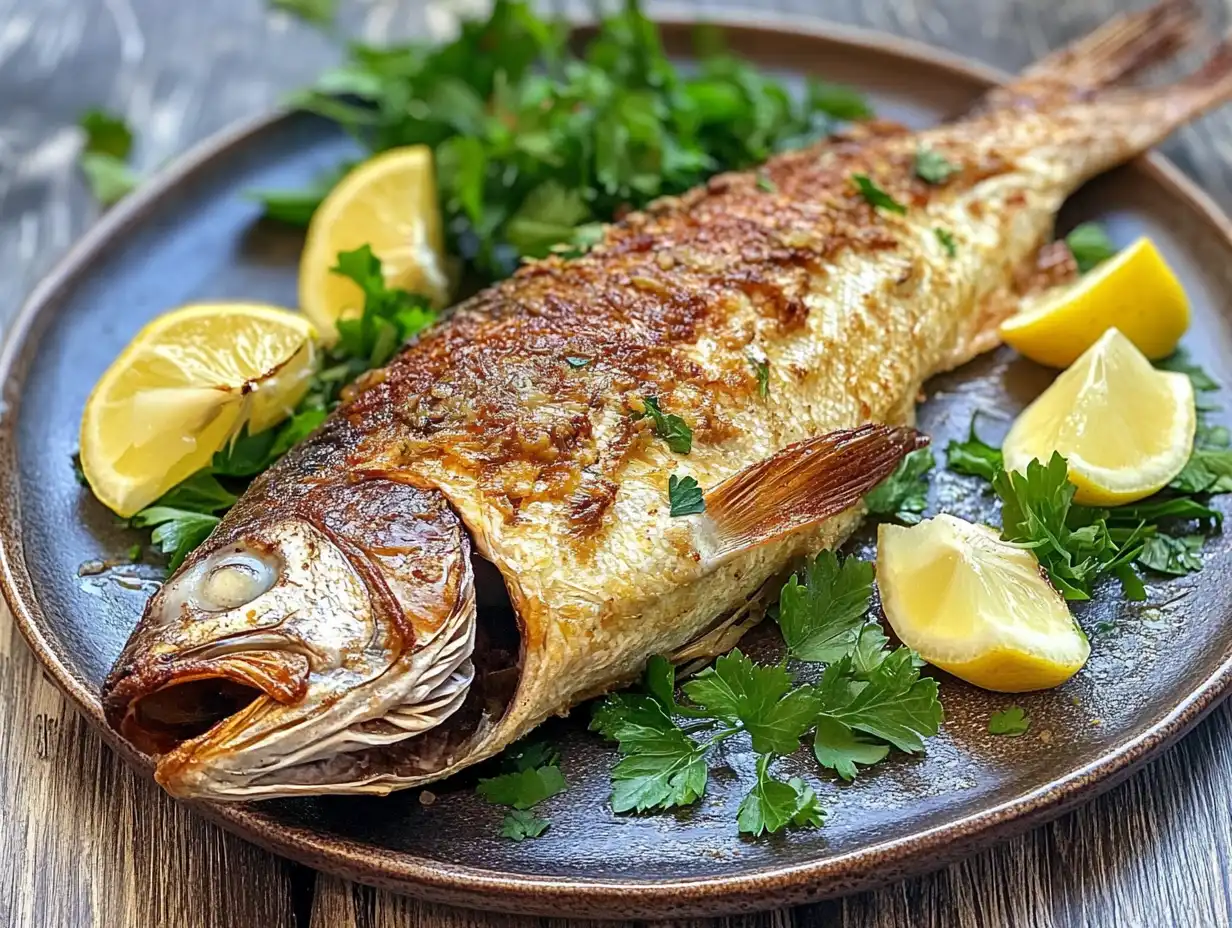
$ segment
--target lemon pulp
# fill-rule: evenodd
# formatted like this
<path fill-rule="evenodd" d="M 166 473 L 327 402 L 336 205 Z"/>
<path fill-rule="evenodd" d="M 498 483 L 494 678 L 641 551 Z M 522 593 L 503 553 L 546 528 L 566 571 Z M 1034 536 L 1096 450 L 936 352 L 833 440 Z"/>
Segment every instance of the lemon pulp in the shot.
<path fill-rule="evenodd" d="M 1015 692 L 1055 687 L 1082 668 L 1089 654 L 1089 643 L 1072 618 L 1063 597 L 1046 580 L 1032 551 L 1001 541 L 994 530 L 947 514 L 909 527 L 881 524 L 878 534 L 877 576 L 886 618 L 902 642 L 917 651 L 926 661 L 975 685 L 994 691 Z"/>
<path fill-rule="evenodd" d="M 1149 358 L 1160 359 L 1172 353 L 1190 323 L 1189 305 L 1183 287 L 1151 241 L 1141 238 L 1073 283 L 1050 289 L 1025 305 L 1022 311 L 1001 324 L 1000 337 L 1023 355 L 1045 365 L 1061 368 L 1069 366 L 1111 327 L 1116 327 Z"/>
<path fill-rule="evenodd" d="M 163 315 L 144 327 L 100 379 L 86 403 L 80 434 L 82 469 L 95 495 L 116 513 L 128 517 L 207 464 L 219 449 L 245 425 L 254 432 L 266 429 L 287 415 L 307 390 L 314 368 L 314 330 L 309 322 L 297 314 L 273 307 L 249 304 L 208 304 L 184 307 Z"/>
<path fill-rule="evenodd" d="M 1003 445 L 1005 469 L 1024 471 L 1033 458 L 1046 462 L 1056 450 L 1068 460 L 1070 480 L 1077 486 L 1076 501 L 1090 505 L 1118 505 L 1146 497 L 1162 488 L 1182 470 L 1192 451 L 1196 417 L 1192 384 L 1185 374 L 1157 370 L 1118 329 L 1110 329 L 1071 367 L 1062 373 L 1015 421 Z"/>
<path fill-rule="evenodd" d="M 324 341 L 331 342 L 336 338 L 336 320 L 360 315 L 364 296 L 355 282 L 332 273 L 339 252 L 350 251 L 367 244 L 382 263 L 382 271 L 389 285 L 427 296 L 439 305 L 447 300 L 449 287 L 445 272 L 442 222 L 437 198 L 432 153 L 428 146 L 418 145 L 389 150 L 357 166 L 341 180 L 316 210 L 310 223 L 300 265 L 299 298 L 302 311 L 314 322 Z"/>

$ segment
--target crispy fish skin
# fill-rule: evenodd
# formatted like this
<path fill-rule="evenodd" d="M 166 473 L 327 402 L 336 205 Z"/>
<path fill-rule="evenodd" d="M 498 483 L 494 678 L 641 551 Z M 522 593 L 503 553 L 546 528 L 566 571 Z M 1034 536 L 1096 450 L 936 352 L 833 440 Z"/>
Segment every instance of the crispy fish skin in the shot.
<path fill-rule="evenodd" d="M 325 428 L 258 481 L 179 576 L 225 547 L 267 544 L 271 528 L 298 520 L 319 523 L 302 500 L 327 485 L 341 507 L 370 480 L 411 493 L 441 538 L 459 518 L 476 552 L 499 569 L 516 612 L 522 643 L 513 695 L 470 709 L 481 718 L 464 740 L 445 741 L 431 770 L 417 761 L 415 741 L 348 751 L 348 757 L 272 777 L 242 757 L 260 757 L 265 746 L 240 719 L 246 713 L 285 714 L 290 728 L 328 730 L 329 697 L 308 700 L 256 683 L 265 695 L 239 714 L 163 755 L 157 778 L 176 794 L 237 799 L 308 792 L 386 792 L 444 777 L 501 750 L 548 717 L 635 678 L 651 654 L 672 654 L 702 638 L 802 556 L 841 544 L 862 516 L 855 505 L 817 525 L 788 527 L 733 550 L 721 540 L 743 533 L 728 514 L 671 518 L 666 494 L 670 474 L 691 475 L 717 500 L 741 474 L 803 442 L 868 423 L 910 426 L 923 381 L 995 345 L 997 324 L 1015 307 L 1015 285 L 1048 239 L 1061 202 L 1087 178 L 1137 154 L 1229 93 L 1232 56 L 1224 49 L 1193 79 L 1160 91 L 1096 91 L 1178 46 L 1191 16 L 1175 1 L 1138 16 L 1037 67 L 965 121 L 916 134 L 882 122 L 772 160 L 757 171 L 729 174 L 614 225 L 588 255 L 535 262 L 469 301 L 381 370 L 359 382 Z M 143 730 L 133 706 L 174 679 L 181 649 L 166 628 L 200 622 L 190 609 L 157 629 L 148 613 L 104 691 L 113 724 Z M 418 648 L 417 613 L 452 614 L 460 598 L 443 603 L 435 587 L 395 597 L 407 615 L 398 648 Z M 694 429 L 690 454 L 672 452 L 643 411 L 650 395 Z M 929 183 L 915 173 L 920 149 L 937 152 L 956 169 L 942 184 Z M 335 540 L 364 562 L 381 544 L 359 525 L 356 537 Z M 777 489 L 787 474 L 765 474 L 766 510 L 801 503 Z M 874 205 L 858 189 L 855 176 L 865 176 L 906 211 Z M 880 437 L 900 454 L 914 446 L 907 432 L 885 430 Z M 399 567 L 377 578 L 413 591 L 418 581 Z M 756 363 L 768 364 L 769 393 L 759 392 Z M 308 647 L 307 693 L 319 675 Z M 149 676 L 155 652 L 163 655 L 162 677 Z"/>

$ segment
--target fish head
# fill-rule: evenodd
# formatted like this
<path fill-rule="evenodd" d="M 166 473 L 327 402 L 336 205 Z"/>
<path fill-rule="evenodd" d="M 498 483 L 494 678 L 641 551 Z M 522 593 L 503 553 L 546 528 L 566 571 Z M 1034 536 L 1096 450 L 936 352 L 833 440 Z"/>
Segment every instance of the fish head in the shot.
<path fill-rule="evenodd" d="M 153 596 L 102 691 L 109 722 L 139 749 L 157 757 L 155 777 L 172 794 L 202 798 L 241 799 L 298 792 L 362 791 L 371 777 L 370 748 L 418 735 L 444 720 L 464 702 L 473 672 L 475 601 L 468 538 L 459 520 L 439 493 L 377 478 L 318 486 L 278 503 L 268 495 L 246 498 Z"/>

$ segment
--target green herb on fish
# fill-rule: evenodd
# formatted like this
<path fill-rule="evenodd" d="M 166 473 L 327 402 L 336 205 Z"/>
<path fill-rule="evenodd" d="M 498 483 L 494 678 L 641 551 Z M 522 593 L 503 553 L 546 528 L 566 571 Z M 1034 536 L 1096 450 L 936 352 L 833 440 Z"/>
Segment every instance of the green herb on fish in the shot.
<path fill-rule="evenodd" d="M 866 175 L 857 173 L 852 175 L 852 179 L 862 197 L 873 207 L 884 209 L 890 212 L 902 215 L 907 213 L 906 207 L 881 188 Z"/>
<path fill-rule="evenodd" d="M 588 358 L 572 356 L 566 356 L 565 360 L 569 367 L 575 369 L 580 369 L 585 367 L 591 363 L 592 359 Z"/>
<path fill-rule="evenodd" d="M 749 355 L 749 360 L 754 369 L 754 373 L 756 378 L 758 395 L 764 399 L 769 396 L 769 364 L 768 360 L 753 355 Z"/>
<path fill-rule="evenodd" d="M 915 154 L 914 169 L 916 176 L 928 183 L 934 185 L 944 184 L 948 179 L 960 170 L 959 166 L 949 161 L 942 155 L 934 150 L 921 147 Z"/>
<path fill-rule="evenodd" d="M 757 188 L 763 192 L 770 193 L 778 193 L 778 187 L 769 177 L 762 173 L 758 173 L 756 181 Z"/>
<path fill-rule="evenodd" d="M 706 509 L 702 491 L 696 480 L 691 476 L 679 478 L 674 474 L 669 477 L 668 492 L 671 518 L 702 513 Z"/>
<path fill-rule="evenodd" d="M 948 256 L 952 258 L 956 257 L 957 253 L 957 246 L 956 241 L 952 233 L 945 229 L 940 227 L 935 227 L 934 233 L 938 241 L 945 250 Z"/>
<path fill-rule="evenodd" d="M 1030 720 L 1023 709 L 1017 706 L 1013 706 L 1002 711 L 994 713 L 990 718 L 987 727 L 988 732 L 995 735 L 1002 735 L 1016 737 L 1023 735 L 1029 730 Z"/>
<path fill-rule="evenodd" d="M 692 430 L 682 417 L 672 414 L 664 414 L 656 396 L 643 397 L 644 412 L 634 414 L 635 420 L 649 415 L 653 422 L 655 435 L 665 440 L 671 450 L 680 454 L 689 454 L 692 447 Z"/>

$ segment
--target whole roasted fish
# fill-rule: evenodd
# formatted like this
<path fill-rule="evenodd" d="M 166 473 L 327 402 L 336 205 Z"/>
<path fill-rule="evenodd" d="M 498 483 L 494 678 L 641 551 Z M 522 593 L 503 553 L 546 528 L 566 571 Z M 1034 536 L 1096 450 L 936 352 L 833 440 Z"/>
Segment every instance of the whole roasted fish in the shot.
<path fill-rule="evenodd" d="M 968 119 L 919 134 L 879 123 L 772 160 L 755 173 L 729 174 L 614 225 L 588 255 L 539 261 L 471 300 L 355 388 L 322 428 L 254 484 L 208 540 L 155 595 L 103 689 L 109 722 L 157 760 L 156 778 L 174 795 L 244 800 L 307 793 L 382 793 L 441 778 L 492 755 L 552 715 L 635 678 L 653 653 L 710 655 L 732 647 L 764 586 L 809 553 L 842 543 L 861 517 L 860 499 L 922 441 L 909 426 L 923 380 L 990 348 L 1066 197 L 1088 177 L 1135 155 L 1232 93 L 1232 51 L 1225 47 L 1191 79 L 1158 90 L 1121 90 L 1118 82 L 1179 48 L 1193 24 L 1188 5 L 1172 2 L 1116 22 L 989 96 Z M 704 490 L 705 512 L 671 517 L 668 489 L 671 476 L 695 478 Z M 919 153 L 942 157 L 952 170 L 917 172 Z"/>

